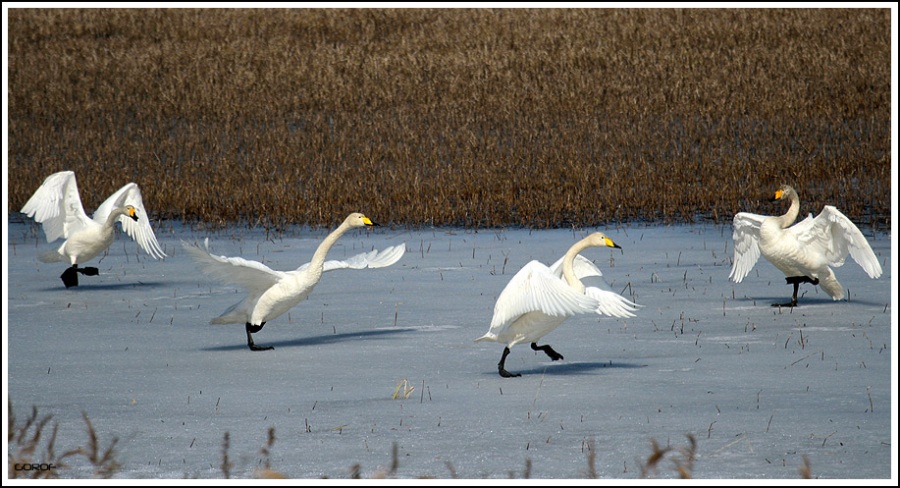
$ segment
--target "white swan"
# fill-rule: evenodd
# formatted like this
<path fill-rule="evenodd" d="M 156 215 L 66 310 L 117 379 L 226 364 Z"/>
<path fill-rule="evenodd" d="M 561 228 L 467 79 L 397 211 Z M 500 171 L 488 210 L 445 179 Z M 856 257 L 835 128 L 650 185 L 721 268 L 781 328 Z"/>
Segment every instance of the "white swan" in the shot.
<path fill-rule="evenodd" d="M 595 287 L 584 287 L 581 278 L 603 276 L 599 269 L 579 253 L 589 247 L 605 247 L 622 248 L 600 232 L 590 235 L 574 244 L 561 259 L 549 267 L 536 260 L 528 263 L 511 279 L 498 298 L 495 305 L 493 318 L 488 332 L 475 341 L 492 341 L 506 344 L 497 368 L 501 377 L 514 377 L 522 375 L 508 372 L 505 368 L 505 361 L 512 347 L 519 343 L 530 342 L 532 350 L 542 350 L 554 361 L 564 358 L 548 345 L 538 346 L 536 341 L 562 324 L 569 316 L 594 313 L 619 317 L 633 317 L 638 305 L 614 292 Z"/>
<path fill-rule="evenodd" d="M 143 204 L 140 190 L 136 183 L 128 183 L 104 201 L 94 213 L 92 219 L 85 215 L 73 171 L 64 171 L 49 175 L 20 211 L 42 224 L 48 243 L 61 238 L 66 239 L 57 250 L 42 253 L 38 259 L 47 263 L 66 261 L 72 265 L 60 276 L 67 288 L 78 285 L 78 273 L 92 276 L 100 273 L 97 267 L 78 268 L 78 264 L 88 261 L 109 248 L 114 240 L 114 223 L 120 222 L 124 231 L 132 238 L 150 255 L 156 259 L 166 257 L 156 239 Z"/>
<path fill-rule="evenodd" d="M 212 319 L 211 324 L 245 323 L 248 347 L 254 351 L 274 349 L 255 345 L 252 335 L 262 329 L 266 322 L 279 317 L 308 296 L 318 282 L 325 271 L 347 268 L 355 269 L 387 267 L 395 263 L 405 254 L 405 243 L 387 248 L 380 252 L 374 251 L 357 255 L 343 261 L 339 260 L 324 261 L 328 251 L 345 232 L 353 228 L 377 225 L 361 213 L 352 213 L 333 231 L 319 245 L 310 262 L 293 271 L 286 272 L 273 270 L 259 262 L 236 257 L 215 256 L 208 251 L 208 238 L 205 249 L 182 241 L 183 248 L 200 264 L 203 271 L 215 278 L 225 282 L 240 285 L 248 291 L 246 298 L 232 306 L 217 318 Z"/>
<path fill-rule="evenodd" d="M 854 223 L 833 206 L 826 205 L 820 214 L 814 218 L 811 213 L 806 219 L 792 226 L 798 215 L 800 206 L 798 194 L 791 186 L 785 185 L 775 192 L 772 201 L 789 199 L 791 203 L 787 213 L 781 216 L 766 216 L 743 212 L 736 214 L 733 221 L 734 260 L 729 278 L 739 284 L 750 271 L 761 254 L 786 275 L 786 283 L 793 284 L 793 295 L 790 303 L 772 305 L 796 307 L 799 284 L 805 282 L 818 285 L 835 300 L 844 298 L 844 290 L 830 267 L 842 266 L 847 256 L 851 256 L 872 279 L 882 276 L 882 268 L 866 239 Z"/>

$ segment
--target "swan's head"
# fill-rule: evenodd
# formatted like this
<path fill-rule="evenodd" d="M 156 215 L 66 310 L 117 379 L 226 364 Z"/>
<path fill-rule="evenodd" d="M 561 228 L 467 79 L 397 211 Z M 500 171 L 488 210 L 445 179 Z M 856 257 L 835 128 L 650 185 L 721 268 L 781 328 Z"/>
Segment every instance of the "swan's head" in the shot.
<path fill-rule="evenodd" d="M 586 238 L 589 245 L 599 247 L 608 247 L 617 248 L 621 249 L 621 247 L 601 232 L 597 232 L 590 235 Z"/>
<path fill-rule="evenodd" d="M 131 205 L 126 205 L 123 210 L 124 210 L 124 214 L 135 221 L 139 221 L 135 207 Z"/>
<path fill-rule="evenodd" d="M 790 186 L 785 184 L 780 187 L 774 194 L 770 201 L 774 202 L 792 198 L 792 195 L 795 196 L 797 195 L 796 191 Z"/>
<path fill-rule="evenodd" d="M 357 212 L 349 215 L 345 221 L 350 227 L 357 227 L 373 226 L 378 225 L 363 214 Z"/>

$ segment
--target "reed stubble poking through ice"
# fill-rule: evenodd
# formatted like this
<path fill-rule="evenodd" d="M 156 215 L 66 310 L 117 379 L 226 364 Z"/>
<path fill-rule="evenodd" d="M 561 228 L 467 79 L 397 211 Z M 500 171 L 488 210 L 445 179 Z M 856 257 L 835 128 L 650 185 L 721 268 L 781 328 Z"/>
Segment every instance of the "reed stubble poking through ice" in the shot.
<path fill-rule="evenodd" d="M 350 211 L 363 207 L 387 224 L 541 228 L 604 224 L 613 221 L 728 222 L 737 210 L 754 207 L 773 184 L 790 183 L 802 190 L 812 209 L 833 203 L 862 227 L 883 229 L 890 224 L 890 9 L 515 9 L 294 9 L 290 10 L 124 9 L 14 9 L 9 11 L 9 207 L 19 209 L 44 176 L 63 169 L 76 171 L 81 185 L 97 190 L 83 201 L 87 209 L 128 180 L 140 184 L 156 227 L 166 218 L 226 226 L 238 221 L 277 232 L 290 223 L 330 227 Z"/>

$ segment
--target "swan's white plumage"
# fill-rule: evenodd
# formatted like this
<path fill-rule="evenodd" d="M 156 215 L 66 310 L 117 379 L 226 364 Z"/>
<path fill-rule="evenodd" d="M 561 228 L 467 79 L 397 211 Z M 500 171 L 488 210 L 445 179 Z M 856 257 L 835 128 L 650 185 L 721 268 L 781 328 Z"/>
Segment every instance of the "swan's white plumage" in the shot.
<path fill-rule="evenodd" d="M 136 183 L 131 182 L 121 188 L 101 204 L 92 216 L 94 221 L 104 221 L 115 209 L 128 205 L 134 206 L 137 211 L 139 218 L 138 222 L 121 215 L 118 219 L 125 233 L 149 254 L 155 258 L 164 258 L 165 254 L 162 250 L 151 227 L 149 217 L 144 206 L 140 189 Z"/>
<path fill-rule="evenodd" d="M 389 266 L 397 262 L 405 253 L 406 248 L 405 243 L 400 245 L 392 246 L 380 251 L 374 250 L 365 253 L 361 253 L 344 260 L 329 260 L 324 263 L 324 271 L 340 269 L 352 269 L 379 268 Z M 301 271 L 309 267 L 310 263 L 306 263 L 297 268 L 297 271 Z"/>
<path fill-rule="evenodd" d="M 577 280 L 589 277 L 603 277 L 600 271 L 592 262 L 576 253 L 590 246 L 615 245 L 599 232 L 572 246 L 565 256 L 549 267 L 537 261 L 530 261 L 512 278 L 497 299 L 491 324 L 487 333 L 475 340 L 505 343 L 510 348 L 517 344 L 536 341 L 562 324 L 566 318 L 576 315 L 593 313 L 619 317 L 633 317 L 638 305 L 613 292 L 596 287 L 573 286 L 565 277 L 565 259 L 569 257 L 574 275 Z M 598 234 L 604 238 L 600 240 L 590 240 Z M 598 244 L 605 239 L 610 243 Z"/>
<path fill-rule="evenodd" d="M 48 243 L 64 237 L 65 241 L 56 251 L 41 254 L 41 260 L 48 262 L 67 260 L 71 264 L 84 263 L 107 249 L 114 239 L 113 224 L 120 222 L 124 231 L 146 252 L 157 260 L 166 256 L 156 239 L 143 203 L 139 187 L 134 183 L 128 183 L 104 201 L 90 218 L 85 214 L 80 197 L 74 172 L 64 171 L 49 175 L 20 211 L 42 224 Z M 138 221 L 134 221 L 129 214 L 128 205 L 133 208 Z"/>
<path fill-rule="evenodd" d="M 759 241 L 759 229 L 766 216 L 744 212 L 734 215 L 733 224 L 734 258 L 730 278 L 739 283 L 748 275 L 760 256 Z"/>
<path fill-rule="evenodd" d="M 252 292 L 257 291 L 263 291 L 273 286 L 285 276 L 285 272 L 273 270 L 260 262 L 237 257 L 229 257 L 212 254 L 209 248 L 209 239 L 205 238 L 203 247 L 182 241 L 182 246 L 194 259 L 205 273 L 217 280 L 227 283 L 241 286 Z"/>
<path fill-rule="evenodd" d="M 208 250 L 208 238 L 203 248 L 182 241 L 183 247 L 195 260 L 204 272 L 217 280 L 241 286 L 249 292 L 242 301 L 232 306 L 217 318 L 211 319 L 213 324 L 247 323 L 258 326 L 283 314 L 308 296 L 320 279 L 323 272 L 338 269 L 380 268 L 396 263 L 405 253 L 405 244 L 389 247 L 381 251 L 372 251 L 359 254 L 344 260 L 324 260 L 325 255 L 340 236 L 350 228 L 371 225 L 371 221 L 360 214 L 351 215 L 321 243 L 311 261 L 292 271 L 276 271 L 259 262 L 236 257 L 216 256 Z"/>
<path fill-rule="evenodd" d="M 822 288 L 835 300 L 844 298 L 844 291 L 830 267 L 839 267 L 843 265 L 847 256 L 851 256 L 871 278 L 879 278 L 882 273 L 881 265 L 864 236 L 853 222 L 833 206 L 826 205 L 816 218 L 810 214 L 806 219 L 792 226 L 799 212 L 799 197 L 793 188 L 785 186 L 776 193 L 776 199 L 788 198 L 792 201 L 789 210 L 783 216 L 766 216 L 744 212 L 736 214 L 733 221 L 734 259 L 730 277 L 734 282 L 739 283 L 746 277 L 761 254 L 788 277 L 807 277 L 818 279 Z"/>
<path fill-rule="evenodd" d="M 499 296 L 494 308 L 494 313 L 488 333 L 476 340 L 482 341 L 487 340 L 505 343 L 510 347 L 525 341 L 533 342 L 542 337 L 560 325 L 566 318 L 574 315 L 592 313 L 599 305 L 596 299 L 575 290 L 543 263 L 535 260 L 528 263 L 511 279 Z"/>
<path fill-rule="evenodd" d="M 607 289 L 608 285 L 602 279 L 603 273 L 594 263 L 579 254 L 573 259 L 573 270 L 576 277 L 580 280 L 595 277 L 600 278 L 598 283 L 606 287 L 592 286 L 585 287 L 585 295 L 595 298 L 598 304 L 594 312 L 603 315 L 625 318 L 636 316 L 632 312 L 637 310 L 638 305 L 616 293 Z M 558 278 L 563 279 L 563 269 L 562 264 L 564 258 L 560 258 L 550 268 Z"/>
<path fill-rule="evenodd" d="M 799 241 L 805 246 L 814 249 L 816 253 L 821 254 L 826 262 L 831 266 L 838 267 L 843 265 L 848 254 L 864 270 L 869 277 L 874 279 L 880 277 L 883 271 L 877 258 L 864 235 L 850 219 L 833 206 L 826 205 L 818 216 L 814 218 L 810 215 L 804 220 L 792 227 Z"/>

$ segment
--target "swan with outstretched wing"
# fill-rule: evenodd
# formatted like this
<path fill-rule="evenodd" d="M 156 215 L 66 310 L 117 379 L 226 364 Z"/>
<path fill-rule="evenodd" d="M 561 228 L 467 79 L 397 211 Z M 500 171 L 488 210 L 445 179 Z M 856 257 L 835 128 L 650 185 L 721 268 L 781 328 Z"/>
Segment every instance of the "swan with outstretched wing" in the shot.
<path fill-rule="evenodd" d="M 208 239 L 203 246 L 181 242 L 184 248 L 200 266 L 205 273 L 222 282 L 242 286 L 247 292 L 246 297 L 212 320 L 212 324 L 244 323 L 249 348 L 254 351 L 269 350 L 274 348 L 255 345 L 252 334 L 260 331 L 267 322 L 281 316 L 308 296 L 326 271 L 342 269 L 382 268 L 396 263 L 405 253 L 405 243 L 378 251 L 372 251 L 356 255 L 344 260 L 325 260 L 328 251 L 343 234 L 349 229 L 377 225 L 362 213 L 353 213 L 346 218 L 342 224 L 329 234 L 317 248 L 311 261 L 292 271 L 276 271 L 259 262 L 237 257 L 216 256 L 208 250 Z"/>
<path fill-rule="evenodd" d="M 156 260 L 166 257 L 156 238 L 147 214 L 138 185 L 132 182 L 127 184 L 105 200 L 89 219 L 83 208 L 74 172 L 64 171 L 49 175 L 20 211 L 41 224 L 49 243 L 61 238 L 66 239 L 58 249 L 39 254 L 39 260 L 48 263 L 64 261 L 71 265 L 60 277 L 67 288 L 78 286 L 78 273 L 91 276 L 99 274 L 98 267 L 79 267 L 79 265 L 92 259 L 109 248 L 114 240 L 114 224 L 119 222 L 125 232 L 146 252 Z"/>
<path fill-rule="evenodd" d="M 736 213 L 733 222 L 734 258 L 729 278 L 739 284 L 748 274 L 762 255 L 785 274 L 787 283 L 793 285 L 793 294 L 790 303 L 777 303 L 772 306 L 797 306 L 799 284 L 804 283 L 818 285 L 835 300 L 844 299 L 844 290 L 831 268 L 842 266 L 848 255 L 861 266 L 868 276 L 874 279 L 881 276 L 882 269 L 866 238 L 853 222 L 833 206 L 826 205 L 816 217 L 811 216 L 792 226 L 798 215 L 800 206 L 798 193 L 792 187 L 785 185 L 775 192 L 773 201 L 790 200 L 791 204 L 787 212 L 780 216 L 765 216 L 746 212 Z"/>

